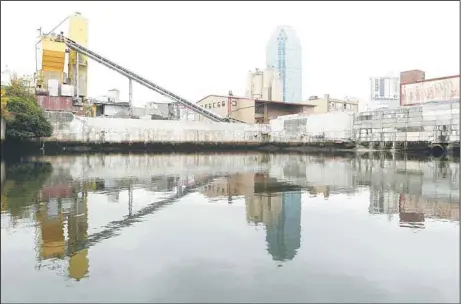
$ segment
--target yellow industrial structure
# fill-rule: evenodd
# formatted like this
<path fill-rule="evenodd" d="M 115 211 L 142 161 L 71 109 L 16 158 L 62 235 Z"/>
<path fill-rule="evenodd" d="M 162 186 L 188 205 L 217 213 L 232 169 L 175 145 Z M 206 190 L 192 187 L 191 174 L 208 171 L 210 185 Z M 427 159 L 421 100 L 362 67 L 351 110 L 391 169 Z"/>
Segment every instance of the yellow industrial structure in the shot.
<path fill-rule="evenodd" d="M 87 97 L 87 76 L 88 60 L 87 56 L 78 53 L 74 50 L 69 50 L 69 56 L 68 71 L 69 83 L 77 87 L 78 87 L 79 96 Z M 88 20 L 79 13 L 75 13 L 75 14 L 69 17 L 69 32 L 67 37 L 79 44 L 85 47 L 89 46 L 88 45 Z M 77 74 L 78 76 L 78 82 L 77 79 Z"/>
<path fill-rule="evenodd" d="M 54 58 L 46 58 L 46 63 L 42 68 L 38 74 L 40 79 L 38 86 L 43 86 L 47 91 L 36 90 L 38 95 L 44 95 L 48 94 L 50 98 L 44 100 L 48 103 L 44 108 L 53 108 L 55 111 L 62 103 L 56 103 L 54 97 L 74 97 L 73 101 L 78 100 L 88 104 L 87 93 L 88 59 L 89 58 L 127 77 L 129 81 L 129 116 L 133 117 L 132 106 L 132 82 L 134 81 L 150 89 L 195 112 L 199 113 L 204 117 L 212 121 L 220 122 L 231 121 L 237 121 L 232 118 L 224 118 L 209 110 L 179 96 L 140 76 L 102 56 L 92 51 L 87 48 L 88 40 L 88 20 L 79 14 L 78 12 L 67 18 L 57 26 L 54 30 L 58 27 L 65 21 L 69 20 L 69 31 L 66 36 L 62 31 L 56 37 L 49 33 L 45 35 L 50 37 L 56 44 L 52 47 L 47 43 L 45 38 L 42 39 L 42 47 L 45 47 L 42 57 L 46 54 Z M 62 62 L 62 55 L 63 45 L 65 45 L 64 52 L 69 54 L 68 58 L 67 75 L 64 80 L 60 82 L 60 75 L 54 75 L 58 79 L 49 78 L 50 73 L 60 73 L 55 69 L 60 69 Z M 64 108 L 75 112 L 82 112 L 81 109 L 76 111 L 75 107 L 83 105 L 83 103 L 73 104 Z M 90 110 L 84 112 L 91 115 Z"/>
<path fill-rule="evenodd" d="M 65 257 L 65 247 L 64 224 L 64 214 L 58 214 L 52 217 L 48 216 L 47 213 L 46 204 L 42 204 L 38 212 L 37 217 L 39 225 L 41 231 L 41 235 L 40 258 L 44 260 L 49 259 L 57 258 L 62 259 Z"/>
<path fill-rule="evenodd" d="M 88 239 L 88 195 L 87 191 L 80 191 L 73 197 L 74 202 L 69 214 L 63 214 L 57 204 L 54 216 L 49 214 L 50 204 L 55 205 L 57 201 L 54 197 L 53 204 L 50 200 L 42 202 L 43 203 L 37 214 L 41 237 L 39 240 L 39 260 L 58 259 L 64 260 L 67 255 L 69 257 L 68 262 L 68 276 L 78 281 L 88 275 L 89 269 L 88 249 L 79 249 L 82 244 Z M 65 236 L 64 227 L 67 226 L 67 243 Z M 65 224 L 67 218 L 67 225 Z"/>
<path fill-rule="evenodd" d="M 85 277 L 89 271 L 88 249 L 78 249 L 78 247 L 88 239 L 88 191 L 83 191 L 79 193 L 83 196 L 77 199 L 71 214 L 68 218 L 68 252 L 69 256 L 68 275 L 75 280 L 79 280 Z"/>
<path fill-rule="evenodd" d="M 48 81 L 52 79 L 58 80 L 59 85 L 66 83 L 72 85 L 77 88 L 78 95 L 81 97 L 87 97 L 87 76 L 88 60 L 86 56 L 79 54 L 73 50 L 67 50 L 66 43 L 57 39 L 55 34 L 41 36 L 41 68 L 37 74 L 37 87 L 48 89 Z M 68 37 L 83 46 L 87 46 L 88 42 L 88 20 L 79 13 L 76 13 L 68 17 L 69 23 L 69 28 Z M 65 78 L 65 64 L 67 51 L 68 57 L 67 76 Z"/>
<path fill-rule="evenodd" d="M 53 37 L 45 36 L 41 36 L 42 56 L 42 68 L 39 72 L 39 83 L 40 87 L 47 88 L 48 84 L 48 80 L 53 79 L 57 79 L 61 85 L 64 79 L 63 78 L 65 62 L 66 47 L 64 43 L 55 41 Z"/>

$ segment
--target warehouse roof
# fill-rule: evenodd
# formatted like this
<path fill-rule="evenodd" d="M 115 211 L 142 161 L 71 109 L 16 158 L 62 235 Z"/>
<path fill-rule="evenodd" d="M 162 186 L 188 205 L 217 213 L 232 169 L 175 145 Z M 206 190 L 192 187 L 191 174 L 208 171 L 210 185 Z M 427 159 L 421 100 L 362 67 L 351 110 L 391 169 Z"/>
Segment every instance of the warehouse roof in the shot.
<path fill-rule="evenodd" d="M 314 105 L 308 104 L 303 102 L 301 103 L 286 102 L 280 101 L 272 101 L 268 100 L 256 99 L 248 97 L 229 96 L 219 95 L 215 95 L 211 94 L 203 98 L 195 103 L 199 103 L 204 100 L 210 97 L 214 97 L 229 98 L 236 99 L 253 100 L 256 102 L 265 103 L 265 102 L 274 104 L 278 104 L 288 106 L 303 106 L 314 107 Z"/>

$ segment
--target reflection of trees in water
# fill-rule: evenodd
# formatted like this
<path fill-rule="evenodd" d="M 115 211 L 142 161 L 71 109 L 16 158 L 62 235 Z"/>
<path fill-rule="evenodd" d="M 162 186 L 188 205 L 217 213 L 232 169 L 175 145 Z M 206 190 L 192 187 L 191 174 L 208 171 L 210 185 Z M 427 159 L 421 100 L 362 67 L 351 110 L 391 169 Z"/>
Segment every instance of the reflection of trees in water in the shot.
<path fill-rule="evenodd" d="M 3 186 L 1 198 L 1 211 L 9 213 L 13 219 L 18 218 L 23 218 L 27 209 L 37 201 L 37 197 L 40 190 L 45 182 L 50 176 L 52 172 L 52 165 L 47 162 L 29 162 L 17 164 L 6 165 L 6 170 L 4 186 Z"/>

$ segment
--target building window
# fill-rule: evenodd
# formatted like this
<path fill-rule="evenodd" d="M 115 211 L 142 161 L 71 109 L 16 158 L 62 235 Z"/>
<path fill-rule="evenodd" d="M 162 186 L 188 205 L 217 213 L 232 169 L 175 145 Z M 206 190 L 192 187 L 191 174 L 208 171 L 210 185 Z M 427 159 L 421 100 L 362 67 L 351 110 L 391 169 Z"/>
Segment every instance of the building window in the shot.
<path fill-rule="evenodd" d="M 346 110 L 347 108 L 347 104 L 343 104 L 343 109 Z"/>
<path fill-rule="evenodd" d="M 379 93 L 380 97 L 385 97 L 385 79 L 383 78 L 380 79 L 379 88 Z"/>
<path fill-rule="evenodd" d="M 394 80 L 394 92 L 397 94 L 399 91 L 399 80 Z"/>
<path fill-rule="evenodd" d="M 221 107 L 221 103 L 219 102 L 217 102 L 216 105 L 217 107 Z"/>
<path fill-rule="evenodd" d="M 232 101 L 232 106 L 235 107 L 237 106 L 237 102 L 235 101 L 236 100 Z"/>
<path fill-rule="evenodd" d="M 226 101 L 222 101 L 222 106 L 224 107 L 226 103 L 224 102 Z"/>
<path fill-rule="evenodd" d="M 375 92 L 379 91 L 379 79 L 375 79 L 374 81 L 375 83 L 374 84 L 375 90 L 373 91 L 377 91 Z"/>

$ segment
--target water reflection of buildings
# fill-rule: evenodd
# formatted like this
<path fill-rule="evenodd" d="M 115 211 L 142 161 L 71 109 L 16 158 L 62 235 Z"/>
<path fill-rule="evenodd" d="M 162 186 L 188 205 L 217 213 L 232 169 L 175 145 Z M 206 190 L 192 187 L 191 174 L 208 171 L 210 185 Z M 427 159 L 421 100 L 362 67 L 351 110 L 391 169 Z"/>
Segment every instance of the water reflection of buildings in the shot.
<path fill-rule="evenodd" d="M 401 227 L 424 227 L 424 222 L 429 218 L 441 220 L 459 221 L 459 162 L 437 161 L 422 159 L 410 159 L 405 156 L 399 156 L 387 157 L 383 154 L 375 154 L 364 157 L 357 157 L 349 158 L 329 156 L 318 157 L 309 155 L 301 156 L 277 156 L 277 162 L 273 161 L 270 171 L 272 176 L 277 176 L 278 180 L 288 180 L 306 189 L 312 194 L 323 192 L 325 197 L 339 193 L 353 193 L 360 187 L 368 188 L 370 192 L 369 203 L 369 214 L 386 214 L 389 219 L 398 216 Z"/>
<path fill-rule="evenodd" d="M 226 197 L 231 204 L 234 196 L 245 196 L 246 214 L 247 222 L 257 225 L 265 225 L 267 249 L 275 261 L 281 261 L 290 260 L 294 258 L 300 246 L 301 230 L 301 192 L 299 188 L 286 183 L 278 182 L 276 178 L 271 178 L 266 174 L 237 174 L 215 180 L 215 181 L 203 187 L 202 193 L 209 197 Z"/>
<path fill-rule="evenodd" d="M 279 261 L 290 260 L 294 258 L 300 246 L 301 230 L 301 194 L 298 190 L 294 192 L 276 193 L 256 193 L 251 197 L 247 197 L 246 202 L 247 221 L 256 225 L 263 224 L 266 229 L 266 234 L 267 250 L 272 256 L 274 260 Z"/>
<path fill-rule="evenodd" d="M 174 190 L 180 184 L 187 186 L 189 184 L 177 177 L 165 176 L 157 176 L 148 181 L 141 181 L 134 178 L 128 178 L 124 180 L 114 179 L 99 179 L 80 181 L 76 181 L 62 172 L 56 172 L 41 189 L 38 196 L 40 204 L 36 214 L 37 228 L 36 244 L 38 256 L 38 268 L 49 266 L 61 269 L 66 268 L 65 272 L 67 276 L 78 281 L 89 276 L 89 265 L 88 248 L 99 240 L 111 234 L 110 229 L 88 236 L 88 192 L 104 194 L 110 203 L 118 203 L 119 191 L 128 190 L 128 222 L 132 215 L 133 193 L 135 188 L 142 188 L 147 191 L 158 192 L 168 192 Z M 210 177 L 204 177 L 207 181 Z M 119 223 L 124 222 L 118 219 Z"/>
<path fill-rule="evenodd" d="M 400 227 L 424 228 L 426 219 L 439 219 L 454 221 L 459 221 L 459 164 L 443 161 L 434 162 L 415 160 L 397 160 L 361 159 L 360 181 L 370 186 L 370 204 L 369 211 L 373 214 L 387 214 L 390 218 L 398 214 Z"/>
<path fill-rule="evenodd" d="M 88 236 L 88 214 L 87 207 L 88 191 L 106 195 L 109 200 L 118 201 L 120 191 L 128 190 L 128 206 L 126 214 L 132 219 L 133 188 L 141 188 L 145 191 L 160 192 L 173 192 L 187 184 L 192 192 L 199 184 L 204 185 L 199 191 L 210 197 L 225 198 L 230 204 L 239 196 L 245 199 L 247 222 L 265 227 L 266 232 L 267 250 L 276 261 L 293 259 L 300 247 L 301 195 L 300 188 L 305 189 L 313 195 L 322 194 L 325 199 L 339 193 L 354 193 L 359 188 L 367 188 L 370 193 L 368 210 L 370 214 L 386 214 L 389 218 L 398 217 L 402 227 L 423 227 L 428 218 L 459 221 L 459 163 L 386 158 L 359 158 L 323 157 L 304 155 L 270 155 L 260 163 L 252 157 L 238 156 L 219 159 L 226 163 L 226 171 L 231 168 L 240 173 L 212 179 L 218 165 L 215 161 L 212 166 L 202 162 L 202 156 L 194 156 L 204 168 L 195 168 L 196 174 L 173 174 L 171 169 L 169 176 L 152 176 L 149 172 L 163 172 L 167 169 L 154 169 L 137 159 L 137 167 L 131 166 L 132 161 L 123 164 L 124 168 L 116 177 L 111 168 L 106 168 L 108 162 L 101 163 L 101 167 L 94 167 L 92 176 L 81 177 L 82 172 L 89 174 L 85 167 L 74 169 L 67 167 L 61 169 L 53 163 L 53 173 L 40 192 L 40 203 L 28 209 L 35 210 L 38 227 L 37 248 L 39 263 L 44 266 L 59 263 L 66 271 L 66 275 L 77 280 L 89 276 L 88 248 L 109 235 L 114 235 L 111 227 Z M 10 188 L 19 183 L 5 182 L 2 177 L 2 212 L 13 214 L 12 205 L 21 201 L 17 192 L 15 199 L 9 195 L 9 206 L 5 198 Z M 134 212 L 133 218 L 154 212 L 156 206 L 150 206 Z M 114 221 L 119 229 L 124 229 L 124 215 Z M 99 169 L 105 174 L 104 178 L 96 178 Z M 178 160 L 192 156 L 178 156 Z M 66 164 L 75 162 L 67 160 Z"/>
<path fill-rule="evenodd" d="M 76 280 L 79 280 L 85 277 L 89 271 L 88 249 L 78 250 L 75 248 L 80 248 L 80 244 L 86 241 L 88 237 L 88 194 L 85 190 L 79 191 L 68 184 L 59 184 L 61 185 L 47 186 L 43 187 L 39 195 L 41 204 L 37 211 L 36 217 L 38 222 L 39 235 L 37 236 L 38 246 L 38 261 L 41 265 L 46 261 L 64 260 L 68 256 L 67 276 Z M 64 229 L 67 228 L 67 238 L 66 238 Z"/>

